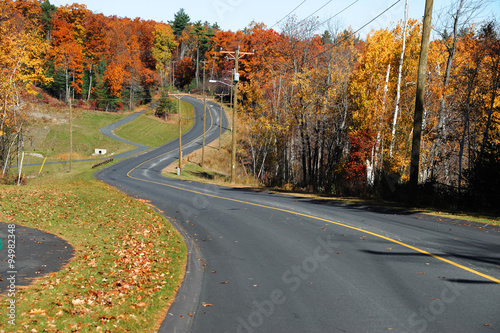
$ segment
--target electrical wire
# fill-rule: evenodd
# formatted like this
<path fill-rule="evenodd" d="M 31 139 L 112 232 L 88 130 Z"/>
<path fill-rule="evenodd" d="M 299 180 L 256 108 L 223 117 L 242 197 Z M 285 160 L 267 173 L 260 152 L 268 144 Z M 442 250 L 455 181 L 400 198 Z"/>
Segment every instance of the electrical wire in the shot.
<path fill-rule="evenodd" d="M 318 27 L 322 26 L 323 25 L 329 21 L 342 13 L 348 9 L 356 3 L 360 1 L 359 0 L 355 0 L 350 4 L 339 12 L 329 18 L 323 22 L 318 25 Z"/>
<path fill-rule="evenodd" d="M 272 26 L 269 28 L 271 29 L 275 26 L 279 24 L 280 23 L 294 12 L 308 0 L 305 0 L 303 1 L 289 13 L 281 19 L 278 21 Z"/>
<path fill-rule="evenodd" d="M 318 12 L 325 7 L 334 0 L 331 0 L 329 1 L 321 7 L 311 14 L 299 22 L 302 22 L 306 20 Z"/>
<path fill-rule="evenodd" d="M 332 50 L 333 48 L 338 46 L 347 40 L 373 22 L 383 15 L 388 11 L 398 4 L 402 0 L 397 0 L 397 1 L 366 23 L 355 31 L 345 36 L 340 40 L 333 44 L 329 47 L 316 55 L 307 60 L 308 63 L 319 57 Z M 270 72 L 276 77 L 280 76 L 277 74 L 272 66 L 270 66 Z M 267 56 L 264 53 L 262 56 L 263 60 L 270 64 L 271 64 Z M 354 4 L 357 0 L 347 7 L 342 10 L 343 11 Z M 329 20 L 336 16 L 341 13 L 340 12 L 330 18 Z"/>
<path fill-rule="evenodd" d="M 309 60 L 312 60 L 327 52 L 331 50 L 345 41 L 362 30 L 367 26 L 383 15 L 401 1 L 402 0 L 397 0 L 397 1 L 383 11 L 368 22 L 361 27 L 355 31 L 346 36 L 339 41 L 331 45 L 331 46 L 314 57 Z"/>

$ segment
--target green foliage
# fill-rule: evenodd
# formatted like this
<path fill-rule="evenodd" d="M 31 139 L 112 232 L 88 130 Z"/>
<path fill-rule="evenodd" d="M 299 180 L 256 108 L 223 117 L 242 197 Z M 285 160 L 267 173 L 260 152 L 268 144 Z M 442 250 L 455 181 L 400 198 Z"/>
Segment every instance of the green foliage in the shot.
<path fill-rule="evenodd" d="M 178 112 L 177 108 L 177 104 L 165 93 L 162 93 L 162 94 L 158 103 L 158 106 L 155 111 L 155 115 L 158 117 L 166 117 L 167 114 L 172 113 L 170 114 L 176 113 Z"/>
<path fill-rule="evenodd" d="M 196 79 L 193 79 L 190 84 L 186 87 L 185 88 L 186 90 L 190 92 L 195 90 L 197 88 Z"/>
<path fill-rule="evenodd" d="M 50 35 L 50 33 L 52 29 L 52 14 L 53 14 L 57 11 L 57 7 L 51 4 L 49 0 L 45 0 L 44 2 L 40 4 L 40 7 L 42 11 L 41 20 L 44 27 L 44 32 L 46 36 Z"/>
<path fill-rule="evenodd" d="M 183 8 L 181 8 L 174 16 L 174 20 L 168 22 L 172 24 L 172 27 L 174 31 L 174 32 L 177 37 L 180 36 L 188 24 L 190 20 L 189 14 L 185 13 L 185 12 Z"/>
<path fill-rule="evenodd" d="M 49 94 L 53 97 L 57 98 L 62 99 L 65 93 L 65 89 L 66 81 L 64 72 L 55 68 L 54 61 L 48 61 L 46 68 L 46 76 L 51 79 L 48 83 L 42 84 L 42 88 Z"/>
<path fill-rule="evenodd" d="M 325 30 L 321 37 L 321 40 L 323 44 L 332 44 L 333 40 L 332 38 L 332 34 L 327 30 Z"/>

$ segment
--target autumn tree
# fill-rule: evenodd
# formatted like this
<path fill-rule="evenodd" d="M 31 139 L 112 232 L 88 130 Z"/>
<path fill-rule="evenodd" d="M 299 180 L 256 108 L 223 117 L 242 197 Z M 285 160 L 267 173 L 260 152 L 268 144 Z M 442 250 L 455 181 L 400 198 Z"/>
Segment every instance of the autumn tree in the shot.
<path fill-rule="evenodd" d="M 156 61 L 156 69 L 160 72 L 161 76 L 161 85 L 164 90 L 167 86 L 168 78 L 168 74 L 170 62 L 172 55 L 172 51 L 177 45 L 174 38 L 173 31 L 169 25 L 159 24 L 155 28 L 152 52 L 153 57 Z"/>
<path fill-rule="evenodd" d="M 84 50 L 85 30 L 84 21 L 88 11 L 84 5 L 73 4 L 69 6 L 61 7 L 56 12 L 52 21 L 53 25 L 52 36 L 52 45 L 51 54 L 56 70 L 62 71 L 65 79 L 65 99 L 67 100 L 75 94 L 80 94 L 82 91 L 84 64 Z"/>
<path fill-rule="evenodd" d="M 175 78 L 181 88 L 186 88 L 193 80 L 195 76 L 195 66 L 192 61 L 190 57 L 185 57 L 185 58 L 178 62 L 175 72 Z"/>
<path fill-rule="evenodd" d="M 20 96 L 26 93 L 33 93 L 32 84 L 37 83 L 47 83 L 48 79 L 44 75 L 45 60 L 43 56 L 48 50 L 48 45 L 44 39 L 42 28 L 36 18 L 39 12 L 33 2 L 24 2 L 2 1 L 2 8 L 0 12 L 0 60 L 0 165 L 1 169 L 0 174 L 1 178 L 7 177 L 10 167 L 17 157 L 18 162 L 24 146 L 24 125 L 28 116 L 26 108 Z M 23 10 L 29 8 L 31 10 Z"/>

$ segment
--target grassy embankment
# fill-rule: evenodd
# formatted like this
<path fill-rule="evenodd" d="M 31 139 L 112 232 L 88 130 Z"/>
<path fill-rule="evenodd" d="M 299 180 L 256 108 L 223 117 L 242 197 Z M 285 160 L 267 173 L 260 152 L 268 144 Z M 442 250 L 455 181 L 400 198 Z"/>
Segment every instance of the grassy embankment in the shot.
<path fill-rule="evenodd" d="M 27 128 L 26 137 L 27 137 L 25 149 L 27 153 L 23 164 L 40 163 L 47 157 L 47 162 L 57 162 L 69 160 L 69 146 L 70 138 L 69 113 L 67 108 L 56 107 L 52 106 L 37 106 L 36 111 L 31 113 L 31 121 Z M 117 113 L 82 110 L 74 107 L 73 112 L 73 160 L 84 159 L 99 158 L 103 156 L 94 155 L 94 149 L 107 149 L 110 156 L 132 149 L 133 146 L 124 144 L 103 136 L 98 129 L 121 119 L 130 113 Z"/>
<path fill-rule="evenodd" d="M 67 172 L 66 165 L 46 166 L 42 177 L 31 179 L 25 187 L 0 185 L 0 221 L 10 223 L 16 223 L 54 233 L 70 242 L 76 249 L 75 256 L 61 271 L 38 278 L 33 284 L 18 291 L 16 298 L 16 328 L 10 326 L 4 314 L 0 321 L 0 330 L 19 332 L 43 331 L 52 332 L 85 331 L 138 332 L 153 332 L 157 329 L 183 278 L 186 259 L 186 249 L 182 238 L 170 223 L 145 202 L 137 201 L 92 178 L 91 162 L 74 163 L 72 173 Z M 107 139 L 93 131 L 117 120 L 124 115 L 82 111 L 75 118 L 75 128 L 81 128 L 83 135 L 76 152 L 84 155 L 88 153 L 85 147 L 93 147 L 94 136 L 100 144 Z M 68 152 L 61 132 L 57 132 L 56 138 L 50 151 L 50 156 L 63 156 Z M 32 124 L 33 129 L 40 125 L 49 134 L 53 127 L 64 126 L 51 121 Z M 116 152 L 128 150 L 128 146 L 117 145 L 113 148 Z M 37 174 L 39 167 L 29 167 L 26 171 Z M 3 314 L 7 313 L 7 302 L 2 302 Z"/>
<path fill-rule="evenodd" d="M 126 124 L 115 130 L 115 134 L 123 138 L 133 142 L 138 143 L 152 147 L 157 147 L 166 143 L 178 137 L 178 118 L 177 114 L 169 115 L 167 122 L 154 116 L 153 110 L 149 109 L 145 114 L 141 115 L 133 122 Z M 181 100 L 182 116 L 182 122 L 181 126 L 182 134 L 186 133 L 194 125 L 194 110 L 191 104 Z"/>

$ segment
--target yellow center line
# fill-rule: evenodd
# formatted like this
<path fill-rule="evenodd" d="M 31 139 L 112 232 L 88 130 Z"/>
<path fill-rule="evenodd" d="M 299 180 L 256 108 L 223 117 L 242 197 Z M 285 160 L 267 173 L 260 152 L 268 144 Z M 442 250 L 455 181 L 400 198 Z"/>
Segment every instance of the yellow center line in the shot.
<path fill-rule="evenodd" d="M 171 151 L 153 158 L 140 164 L 128 172 L 127 176 L 135 180 L 155 184 L 172 188 L 183 191 L 229 201 L 240 203 L 257 207 L 279 211 L 295 215 L 325 222 L 365 233 L 405 247 L 433 258 L 447 263 L 461 269 L 482 277 L 493 282 L 500 284 L 500 279 L 495 278 L 442 257 L 421 249 L 394 239 L 369 231 L 338 222 L 306 214 L 296 212 L 288 210 L 255 203 L 224 197 L 183 188 L 163 183 L 137 178 L 130 175 L 130 173 L 146 163 L 152 161 L 152 160 L 177 150 L 177 149 Z M 212 126 L 213 120 L 211 112 L 210 111 L 211 125 L 207 133 Z M 198 137 L 185 145 L 188 145 L 201 137 L 201 135 Z"/>

